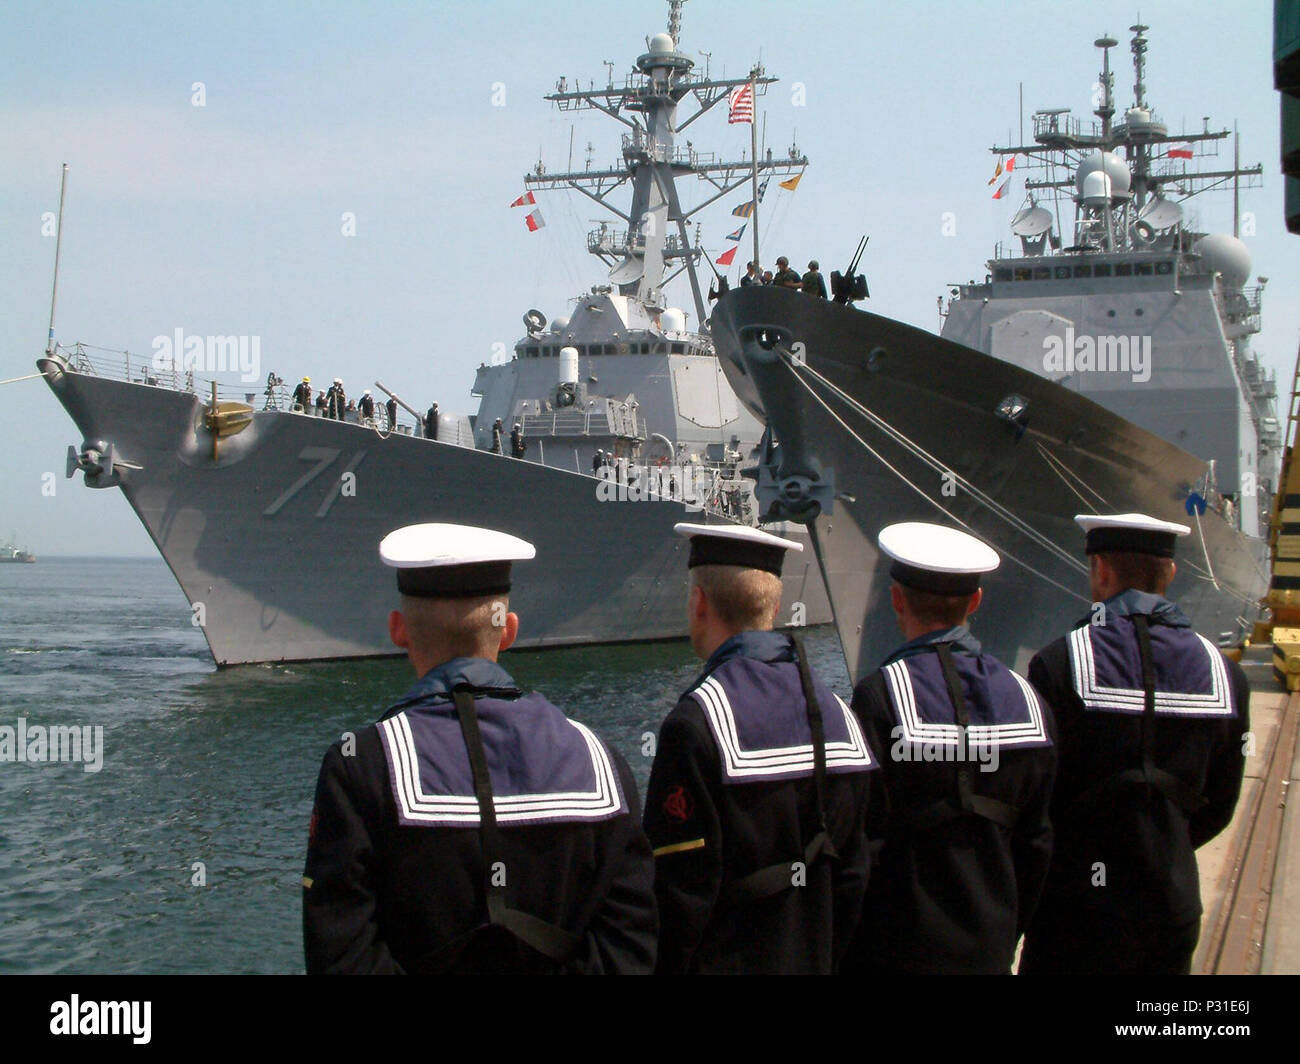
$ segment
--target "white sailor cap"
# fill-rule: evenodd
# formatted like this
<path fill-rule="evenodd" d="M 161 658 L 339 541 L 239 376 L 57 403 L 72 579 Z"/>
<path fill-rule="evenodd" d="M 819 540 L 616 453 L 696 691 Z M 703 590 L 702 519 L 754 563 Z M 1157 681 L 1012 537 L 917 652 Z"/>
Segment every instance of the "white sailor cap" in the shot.
<path fill-rule="evenodd" d="M 1086 533 L 1085 553 L 1090 554 L 1115 551 L 1147 554 L 1169 558 L 1174 558 L 1176 538 L 1188 535 L 1191 531 L 1189 526 L 1160 520 L 1139 512 L 1116 515 L 1077 515 L 1074 520 Z"/>
<path fill-rule="evenodd" d="M 336 384 L 342 384 L 342 379 L 337 377 L 333 379 L 333 383 Z"/>
<path fill-rule="evenodd" d="M 944 595 L 969 595 L 978 590 L 981 574 L 997 569 L 1001 561 L 997 552 L 977 538 L 958 529 L 925 522 L 903 522 L 887 526 L 879 533 L 877 542 L 881 551 L 893 560 L 890 573 L 893 580 L 909 588 Z"/>
<path fill-rule="evenodd" d="M 533 545 L 513 535 L 480 527 L 439 523 L 427 523 L 402 527 L 388 534 L 381 542 L 379 552 L 383 563 L 397 570 L 398 589 L 402 594 L 434 598 L 466 598 L 509 592 L 512 562 L 534 559 L 536 551 Z"/>
<path fill-rule="evenodd" d="M 673 528 L 677 534 L 690 538 L 691 546 L 688 568 L 710 564 L 731 565 L 764 570 L 780 577 L 786 550 L 801 552 L 804 545 L 795 541 L 781 538 L 758 529 L 737 525 L 705 525 L 679 522 Z"/>

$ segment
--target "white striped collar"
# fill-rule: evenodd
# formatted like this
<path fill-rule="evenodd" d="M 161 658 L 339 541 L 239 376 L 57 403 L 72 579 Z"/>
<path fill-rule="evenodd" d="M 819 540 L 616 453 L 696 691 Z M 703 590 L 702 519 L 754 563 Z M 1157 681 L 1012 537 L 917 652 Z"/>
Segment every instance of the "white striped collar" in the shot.
<path fill-rule="evenodd" d="M 622 812 L 624 807 L 615 768 L 607 751 L 593 733 L 580 723 L 571 720 L 567 723 L 579 732 L 590 754 L 595 788 L 589 792 L 495 795 L 492 803 L 499 823 L 537 823 L 605 819 Z M 424 791 L 419 773 L 417 749 L 407 716 L 404 712 L 381 721 L 378 726 L 388 759 L 398 808 L 399 820 L 405 825 L 477 827 L 480 821 L 478 801 L 475 795 L 428 794 Z"/>
<path fill-rule="evenodd" d="M 907 742 L 957 746 L 959 737 L 957 724 L 927 722 L 921 719 L 911 676 L 904 659 L 885 666 L 883 671 L 892 704 L 898 717 L 902 739 Z M 1008 673 L 1014 678 L 1024 698 L 1026 718 L 1022 721 L 997 724 L 972 724 L 967 727 L 967 742 L 972 746 L 1017 746 L 1044 745 L 1048 740 L 1041 703 L 1032 686 L 1018 674 L 1008 669 Z"/>
<path fill-rule="evenodd" d="M 811 774 L 814 768 L 814 751 L 811 743 L 770 749 L 744 749 L 741 744 L 734 712 L 725 690 L 715 677 L 710 676 L 687 694 L 700 704 L 723 757 L 723 773 L 730 781 L 782 776 L 786 778 Z M 833 695 L 836 705 L 844 720 L 849 739 L 825 742 L 826 770 L 862 771 L 874 767 L 872 756 L 856 717 L 838 695 Z"/>
<path fill-rule="evenodd" d="M 1104 686 L 1097 682 L 1095 654 L 1091 638 L 1092 624 L 1072 630 L 1068 638 L 1069 651 L 1074 690 L 1087 709 L 1122 714 L 1142 714 L 1145 709 L 1145 693 L 1142 689 Z M 1216 647 L 1198 633 L 1193 633 L 1200 642 L 1208 658 L 1210 677 L 1210 692 L 1202 694 L 1155 691 L 1155 712 L 1160 715 L 1187 717 L 1231 717 L 1236 715 L 1224 657 Z"/>

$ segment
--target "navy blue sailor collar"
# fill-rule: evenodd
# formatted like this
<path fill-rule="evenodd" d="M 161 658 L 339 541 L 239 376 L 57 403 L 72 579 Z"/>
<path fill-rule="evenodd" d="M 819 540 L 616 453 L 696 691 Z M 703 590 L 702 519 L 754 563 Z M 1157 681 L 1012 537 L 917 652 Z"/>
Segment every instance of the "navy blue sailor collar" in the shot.
<path fill-rule="evenodd" d="M 510 675 L 497 663 L 485 659 L 461 656 L 454 658 L 430 670 L 415 683 L 398 702 L 385 713 L 384 718 L 415 704 L 451 700 L 451 693 L 457 686 L 467 686 L 478 692 L 488 691 L 508 697 L 517 697 L 521 692 Z"/>
<path fill-rule="evenodd" d="M 1107 614 L 1125 617 L 1140 614 L 1149 616 L 1152 623 L 1181 628 L 1191 628 L 1191 621 L 1175 603 L 1159 595 L 1130 588 L 1111 597 L 1101 604 Z M 1076 623 L 1075 628 L 1093 623 L 1093 615 L 1091 614 Z"/>
<path fill-rule="evenodd" d="M 741 632 L 730 637 L 717 647 L 707 660 L 703 669 L 690 686 L 691 691 L 723 664 L 735 658 L 748 658 L 767 663 L 791 662 L 795 660 L 793 638 L 787 634 L 773 631 L 750 630 Z"/>
<path fill-rule="evenodd" d="M 882 669 L 895 661 L 925 652 L 942 643 L 950 643 L 955 650 L 976 655 L 981 654 L 982 646 L 965 625 L 959 625 L 945 629 L 937 629 L 912 639 L 893 652 L 881 665 Z"/>

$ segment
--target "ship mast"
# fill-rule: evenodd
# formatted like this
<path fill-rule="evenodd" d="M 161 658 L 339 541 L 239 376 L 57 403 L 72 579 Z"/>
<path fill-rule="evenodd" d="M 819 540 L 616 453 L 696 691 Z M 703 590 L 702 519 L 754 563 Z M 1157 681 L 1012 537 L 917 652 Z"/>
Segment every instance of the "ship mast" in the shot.
<path fill-rule="evenodd" d="M 588 249 L 610 267 L 609 282 L 622 295 L 633 298 L 656 314 L 667 306 L 663 288 L 684 271 L 688 274 L 699 323 L 706 321 L 708 313 L 696 268 L 702 251 L 691 239 L 688 223 L 701 210 L 750 181 L 757 190 L 757 171 L 789 175 L 806 168 L 809 160 L 793 147 L 787 157 L 728 161 L 697 151 L 688 139 L 683 149 L 676 146 L 679 135 L 739 86 L 751 85 L 756 98 L 775 80 L 756 66 L 747 78 L 717 79 L 693 74 L 694 62 L 680 50 L 682 0 L 670 0 L 668 33 L 652 37 L 622 86 L 583 90 L 569 88 L 565 78 L 558 80 L 555 92 L 545 97 L 561 110 L 595 109 L 628 127 L 622 138 L 623 165 L 607 169 L 547 173 L 541 162 L 524 180 L 529 189 L 575 188 L 619 218 L 627 227 L 618 232 L 607 224 L 588 234 Z M 693 175 L 709 186 L 705 200 L 684 210 L 676 186 L 677 175 Z M 609 200 L 613 193 L 625 185 L 631 186 L 632 202 L 626 213 Z M 678 105 L 691 96 L 697 107 L 685 120 L 678 121 Z"/>
<path fill-rule="evenodd" d="M 1065 190 L 1075 191 L 1079 165 L 1094 151 L 1113 153 L 1121 150 L 1132 181 L 1129 190 L 1121 195 L 1118 190 L 1108 204 L 1082 203 L 1082 195 L 1073 197 L 1078 204 L 1079 220 L 1076 225 L 1081 251 L 1087 246 L 1086 235 L 1092 229 L 1110 251 L 1133 246 L 1132 226 L 1148 217 L 1148 208 L 1159 209 L 1159 217 L 1169 217 L 1168 207 L 1161 204 L 1167 186 L 1184 201 L 1232 180 L 1235 191 L 1246 178 L 1245 187 L 1255 187 L 1262 172 L 1262 164 L 1243 168 L 1235 154 L 1232 167 L 1219 170 L 1195 170 L 1180 161 L 1174 149 L 1223 140 L 1233 132 L 1227 129 L 1171 133 L 1149 105 L 1145 80 L 1146 26 L 1140 23 L 1129 27 L 1134 35 L 1130 45 L 1135 72 L 1134 104 L 1115 121 L 1114 76 L 1109 64 L 1109 49 L 1119 42 L 1107 35 L 1093 42 L 1104 51 L 1099 84 L 1101 95 L 1094 113 L 1099 120 L 1088 127 L 1062 109 L 1043 110 L 1033 113 L 1033 142 L 989 149 L 996 156 L 1022 155 L 1027 177 L 1025 187 L 1032 200 L 1034 191 L 1046 189 L 1055 197 Z M 1059 177 L 1062 164 L 1067 176 Z"/>

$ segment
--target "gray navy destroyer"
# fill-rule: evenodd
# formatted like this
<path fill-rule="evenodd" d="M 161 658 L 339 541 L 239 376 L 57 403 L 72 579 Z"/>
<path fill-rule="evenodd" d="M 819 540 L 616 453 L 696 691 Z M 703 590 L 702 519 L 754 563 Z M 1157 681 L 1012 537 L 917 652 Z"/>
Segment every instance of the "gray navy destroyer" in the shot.
<path fill-rule="evenodd" d="M 668 33 L 656 34 L 622 83 L 581 91 L 560 82 L 548 99 L 564 110 L 597 110 L 624 125 L 621 163 L 606 170 L 548 173 L 540 163 L 525 179 L 527 189 L 575 189 L 609 210 L 616 220 L 591 232 L 587 248 L 608 266 L 608 276 L 551 319 L 531 309 L 511 360 L 480 367 L 471 394 L 481 399 L 475 415 L 439 414 L 435 439 L 426 439 L 419 412 L 402 402 L 416 426 L 386 418 L 322 418 L 287 402 L 282 381 L 270 374 L 264 399 L 199 380 L 179 362 L 160 369 L 151 359 L 52 341 L 37 365 L 84 437 L 68 451 L 68 476 L 81 471 L 88 486 L 121 490 L 179 581 L 218 665 L 392 654 L 386 635 L 389 584 L 376 549 L 386 532 L 412 522 L 455 522 L 500 529 L 535 543 L 539 559 L 517 583 L 511 604 L 525 620 L 517 646 L 575 645 L 685 636 L 683 541 L 672 528 L 682 519 L 757 524 L 752 486 L 739 472 L 756 451 L 764 426 L 738 402 L 715 356 L 697 267 L 703 254 L 696 212 L 763 175 L 800 174 L 808 161 L 798 153 L 727 161 L 678 144 L 676 134 L 745 84 L 759 97 L 773 80 L 757 66 L 746 79 L 711 79 L 679 48 L 681 0 L 673 0 Z M 795 624 L 829 621 L 830 609 L 813 553 L 786 565 L 784 618 Z M 493 451 L 495 421 L 507 434 L 517 422 L 529 446 L 523 461 Z M 687 313 L 669 304 L 665 286 L 684 273 L 698 330 L 687 328 Z M 679 178 L 701 178 L 706 198 L 688 210 L 678 199 Z M 618 207 L 612 196 L 630 189 L 630 208 Z"/>
<path fill-rule="evenodd" d="M 1025 203 L 1012 220 L 1016 251 L 998 250 L 983 279 L 952 288 L 940 336 L 852 307 L 866 285 L 833 274 L 834 303 L 770 288 L 737 290 L 718 302 L 712 329 L 728 377 L 747 406 L 771 426 L 756 476 L 764 517 L 805 522 L 812 533 L 852 677 L 864 676 L 897 642 L 886 560 L 877 552 L 876 535 L 888 523 L 912 519 L 960 525 L 995 546 L 1004 557 L 977 619 L 976 633 L 992 652 L 1017 665 L 1089 611 L 1087 575 L 1074 513 L 1142 511 L 1193 527 L 1171 592 L 1201 630 L 1230 645 L 1248 635 L 1267 585 L 1267 531 L 1283 453 L 1273 378 L 1249 346 L 1260 325 L 1262 279 L 1250 284 L 1250 256 L 1236 234 L 1197 232 L 1182 203 L 1202 191 L 1257 182 L 1260 167 L 1197 168 L 1192 161 L 1231 135 L 1225 129 L 1171 134 L 1147 100 L 1144 78 L 1147 26 L 1133 26 L 1134 104 L 1117 117 L 1109 51 L 1118 41 L 1102 37 L 1103 66 L 1094 123 L 1054 109 L 1033 115 L 1033 143 L 996 148 L 997 172 L 1028 173 Z"/>

